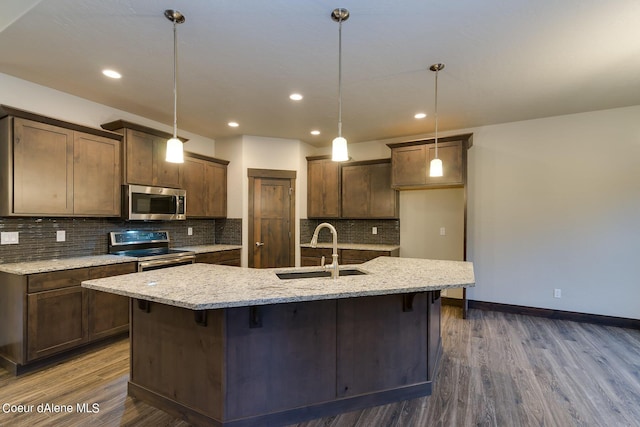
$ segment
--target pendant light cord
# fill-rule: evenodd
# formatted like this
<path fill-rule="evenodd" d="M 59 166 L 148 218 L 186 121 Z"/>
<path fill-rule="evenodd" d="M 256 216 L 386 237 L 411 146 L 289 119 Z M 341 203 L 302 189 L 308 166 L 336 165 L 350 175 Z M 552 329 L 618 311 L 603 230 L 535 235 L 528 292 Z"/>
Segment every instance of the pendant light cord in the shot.
<path fill-rule="evenodd" d="M 339 73 L 338 84 L 339 82 L 338 119 L 338 137 L 342 137 L 342 23 L 343 19 L 341 17 L 339 20 L 339 63 L 338 65 Z"/>
<path fill-rule="evenodd" d="M 435 76 L 435 158 L 438 158 L 438 73 L 439 69 L 437 68 L 436 67 Z"/>
<path fill-rule="evenodd" d="M 174 97 L 174 109 L 173 132 L 173 138 L 177 138 L 177 24 L 175 20 L 173 21 L 174 43 L 174 61 L 173 76 L 174 82 L 173 80 L 174 85 L 173 89 Z"/>

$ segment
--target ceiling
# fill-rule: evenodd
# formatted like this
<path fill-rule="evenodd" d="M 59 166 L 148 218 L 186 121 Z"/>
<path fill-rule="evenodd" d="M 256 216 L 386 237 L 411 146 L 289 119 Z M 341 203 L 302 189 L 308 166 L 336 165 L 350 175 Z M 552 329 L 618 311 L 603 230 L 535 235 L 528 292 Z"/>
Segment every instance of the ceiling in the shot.
<path fill-rule="evenodd" d="M 433 132 L 434 73 L 427 70 L 432 63 L 443 62 L 447 67 L 439 73 L 439 130 L 443 131 L 640 104 L 640 2 L 636 0 L 482 0 L 338 0 L 331 2 L 324 0 L 4 0 L 0 28 L 0 73 L 11 75 L 170 125 L 173 119 L 173 24 L 164 17 L 164 9 L 177 9 L 186 16 L 186 22 L 178 26 L 178 128 L 215 139 L 240 134 L 296 139 L 318 146 L 328 145 L 337 134 L 338 90 L 338 24 L 329 17 L 335 7 L 347 8 L 352 16 L 343 25 L 343 135 L 351 142 L 371 141 Z M 103 68 L 114 68 L 124 76 L 119 80 L 109 80 L 100 73 Z M 305 97 L 296 103 L 287 97 L 296 91 Z M 430 114 L 420 121 L 413 117 L 418 111 Z M 239 122 L 239 128 L 228 127 L 229 120 Z M 312 128 L 322 131 L 319 136 L 309 135 Z"/>

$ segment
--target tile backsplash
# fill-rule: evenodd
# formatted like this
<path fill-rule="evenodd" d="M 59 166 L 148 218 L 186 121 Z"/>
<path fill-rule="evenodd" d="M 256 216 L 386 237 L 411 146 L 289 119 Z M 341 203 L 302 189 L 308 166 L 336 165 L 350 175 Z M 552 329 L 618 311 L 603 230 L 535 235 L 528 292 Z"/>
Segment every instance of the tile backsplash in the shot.
<path fill-rule="evenodd" d="M 322 222 L 327 222 L 333 225 L 336 229 L 339 243 L 379 244 L 400 245 L 400 221 L 396 219 L 386 220 L 359 220 L 337 219 L 322 220 L 310 219 L 300 219 L 300 239 L 301 243 L 310 243 L 315 228 Z M 331 233 L 327 231 L 322 231 L 319 235 L 318 242 L 332 242 Z M 377 234 L 372 234 L 372 227 L 377 227 Z"/>
<path fill-rule="evenodd" d="M 104 254 L 108 253 L 108 232 L 131 229 L 152 230 L 169 230 L 172 247 L 212 244 L 242 244 L 242 219 L 203 220 L 191 219 L 183 221 L 143 222 L 128 222 L 117 219 L 97 218 L 0 218 L 0 232 L 19 232 L 19 244 L 0 245 L 0 263 L 8 263 Z M 57 231 L 65 231 L 65 242 L 56 242 Z M 193 230 L 193 235 L 189 236 L 187 231 L 190 226 Z"/>

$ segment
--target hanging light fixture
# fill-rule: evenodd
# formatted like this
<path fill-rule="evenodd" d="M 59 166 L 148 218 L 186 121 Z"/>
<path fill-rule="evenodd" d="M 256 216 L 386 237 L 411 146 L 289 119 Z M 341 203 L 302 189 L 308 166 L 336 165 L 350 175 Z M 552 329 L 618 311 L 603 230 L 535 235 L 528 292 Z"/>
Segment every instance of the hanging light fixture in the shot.
<path fill-rule="evenodd" d="M 173 22 L 174 52 L 173 86 L 174 102 L 173 137 L 167 141 L 166 152 L 166 161 L 173 163 L 184 163 L 183 148 L 183 144 L 181 140 L 177 138 L 177 24 L 185 23 L 185 17 L 178 11 L 169 9 L 164 12 L 166 18 Z"/>
<path fill-rule="evenodd" d="M 442 162 L 438 157 L 438 72 L 444 69 L 445 65 L 441 63 L 437 63 L 430 66 L 430 70 L 435 72 L 435 158 L 431 160 L 430 164 L 429 173 L 429 177 L 443 177 L 443 166 Z"/>
<path fill-rule="evenodd" d="M 338 84 L 339 100 L 338 105 L 339 109 L 338 114 L 338 136 L 332 141 L 332 161 L 347 161 L 349 157 L 348 155 L 347 140 L 342 135 L 342 22 L 347 20 L 349 17 L 349 10 L 342 8 L 335 8 L 331 14 L 331 18 L 335 21 L 339 23 L 339 74 Z"/>

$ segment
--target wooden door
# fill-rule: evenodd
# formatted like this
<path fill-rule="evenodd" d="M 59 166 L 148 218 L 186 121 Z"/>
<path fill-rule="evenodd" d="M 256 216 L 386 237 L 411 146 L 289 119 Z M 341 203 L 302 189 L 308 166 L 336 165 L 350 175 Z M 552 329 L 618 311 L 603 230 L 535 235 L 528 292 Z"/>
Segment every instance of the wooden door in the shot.
<path fill-rule="evenodd" d="M 354 165 L 346 166 L 342 166 L 342 180 L 341 203 L 342 217 L 349 218 L 365 218 L 369 217 L 370 195 L 370 180 L 371 171 L 368 165 Z"/>
<path fill-rule="evenodd" d="M 73 132 L 67 129 L 19 118 L 14 118 L 14 214 L 49 214 L 56 215 L 73 213 Z"/>
<path fill-rule="evenodd" d="M 372 218 L 398 218 L 399 192 L 391 187 L 391 162 L 385 162 L 383 163 L 373 164 L 369 165 L 371 173 L 370 178 L 370 207 L 369 216 Z"/>
<path fill-rule="evenodd" d="M 295 262 L 294 258 L 295 214 L 294 205 L 295 171 L 274 171 L 249 169 L 249 267 L 258 268 L 292 267 Z M 294 178 L 290 178 L 292 173 Z"/>
<path fill-rule="evenodd" d="M 431 177 L 426 175 L 427 184 L 432 185 L 463 185 L 463 150 L 461 141 L 455 141 L 451 142 L 438 143 L 438 158 L 442 159 L 443 167 L 443 177 Z M 435 146 L 431 143 L 429 150 L 428 160 L 429 162 L 435 158 Z"/>
<path fill-rule="evenodd" d="M 411 146 L 392 148 L 392 186 L 396 187 L 403 186 L 416 186 L 425 185 L 427 181 L 427 160 L 428 155 L 426 145 L 411 145 Z"/>
<path fill-rule="evenodd" d="M 121 180 L 120 173 L 120 141 L 80 132 L 74 132 L 74 155 L 73 159 L 74 169 L 73 191 L 74 197 L 74 214 L 83 215 L 120 216 L 120 184 Z"/>
<path fill-rule="evenodd" d="M 162 137 L 154 136 L 153 148 L 154 156 L 153 168 L 154 172 L 154 179 L 153 184 L 154 186 L 174 188 L 181 188 L 181 182 L 180 177 L 181 173 L 181 164 L 168 162 L 166 160 L 166 145 L 167 139 Z"/>

